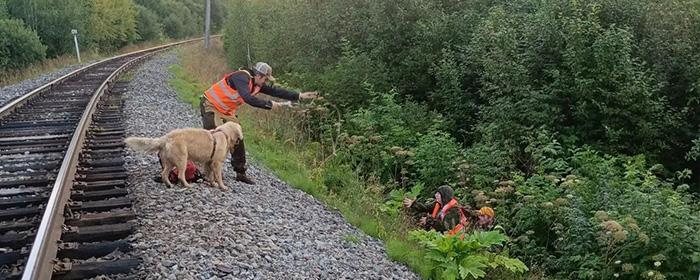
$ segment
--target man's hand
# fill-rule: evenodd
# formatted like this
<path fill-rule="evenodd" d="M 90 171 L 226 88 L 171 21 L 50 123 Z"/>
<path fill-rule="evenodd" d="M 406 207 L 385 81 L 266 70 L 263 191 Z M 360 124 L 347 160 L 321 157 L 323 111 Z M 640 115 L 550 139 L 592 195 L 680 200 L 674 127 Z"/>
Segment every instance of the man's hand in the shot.
<path fill-rule="evenodd" d="M 311 99 L 317 99 L 318 97 L 318 92 L 314 91 L 310 92 L 304 92 L 299 94 L 299 98 L 300 100 Z"/>
<path fill-rule="evenodd" d="M 280 102 L 272 101 L 271 100 L 272 104 L 272 110 L 276 110 L 283 106 L 292 107 L 291 101 Z"/>
<path fill-rule="evenodd" d="M 403 201 L 403 206 L 406 208 L 410 208 L 413 203 L 415 201 L 409 198 L 404 198 Z"/>
<path fill-rule="evenodd" d="M 420 217 L 419 224 L 421 226 L 425 226 L 427 222 L 427 217 L 422 217 L 421 219 Z"/>

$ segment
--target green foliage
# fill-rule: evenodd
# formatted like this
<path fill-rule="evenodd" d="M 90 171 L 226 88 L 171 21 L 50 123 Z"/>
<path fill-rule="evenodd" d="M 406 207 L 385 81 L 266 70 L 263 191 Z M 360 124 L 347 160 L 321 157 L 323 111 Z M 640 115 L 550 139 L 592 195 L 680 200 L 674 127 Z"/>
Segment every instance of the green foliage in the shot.
<path fill-rule="evenodd" d="M 686 155 L 686 159 L 691 160 L 697 160 L 700 156 L 700 138 L 699 138 L 692 141 L 693 145 Z"/>
<path fill-rule="evenodd" d="M 693 233 L 700 225 L 698 210 L 688 204 L 692 199 L 672 183 L 656 176 L 650 170 L 643 157 L 618 157 L 602 156 L 590 150 L 577 151 L 566 161 L 559 160 L 548 168 L 538 169 L 535 175 L 526 178 L 518 175 L 515 181 L 520 199 L 508 199 L 503 205 L 515 213 L 511 219 L 500 220 L 518 237 L 513 248 L 514 254 L 527 256 L 526 261 L 538 264 L 553 274 L 571 279 L 610 279 L 616 276 L 621 279 L 637 279 L 641 274 L 651 271 L 668 279 L 686 279 L 695 276 L 698 265 L 690 258 L 700 250 L 700 236 Z M 654 256 L 664 256 L 659 265 L 655 264 Z M 540 152 L 546 152 L 547 147 L 539 147 Z M 565 175 L 562 170 L 569 170 Z"/>
<path fill-rule="evenodd" d="M 343 46 L 343 54 L 339 61 L 331 67 L 328 67 L 319 78 L 318 90 L 322 91 L 329 104 L 333 104 L 342 113 L 368 107 L 376 96 L 375 92 L 387 91 L 388 87 L 385 83 L 386 79 L 386 69 L 381 65 L 372 60 L 367 54 L 358 52 L 345 43 Z"/>
<path fill-rule="evenodd" d="M 136 30 L 137 18 L 138 12 L 132 0 L 94 0 L 89 2 L 89 10 L 90 18 L 88 22 L 88 26 L 87 37 L 91 39 L 94 44 L 103 49 L 112 50 L 123 46 L 130 42 L 134 42 L 137 36 Z"/>
<path fill-rule="evenodd" d="M 342 128 L 345 132 L 341 140 L 345 145 L 340 157 L 350 163 L 362 174 L 366 176 L 373 175 L 379 178 L 384 182 L 394 182 L 401 186 L 407 186 L 412 182 L 427 179 L 432 183 L 446 180 L 446 176 L 442 176 L 450 171 L 440 168 L 451 165 L 451 161 L 445 162 L 438 161 L 452 158 L 449 153 L 457 149 L 455 143 L 448 143 L 452 139 L 436 131 L 444 124 L 439 116 L 427 111 L 425 107 L 412 102 L 398 103 L 393 94 L 382 94 L 373 99 L 374 106 L 367 109 L 359 109 L 352 113 L 348 123 Z M 443 145 L 441 157 L 432 158 L 428 155 L 436 151 L 430 151 L 437 145 Z M 432 185 L 425 188 L 432 190 L 437 187 Z M 443 177 L 426 177 L 439 174 Z"/>
<path fill-rule="evenodd" d="M 417 179 L 429 186 L 425 193 L 434 193 L 437 189 L 437 187 L 446 183 L 454 176 L 454 165 L 458 155 L 460 154 L 460 148 L 453 138 L 446 133 L 436 130 L 432 130 L 418 139 L 418 144 L 415 148 L 415 167 L 417 171 Z"/>
<path fill-rule="evenodd" d="M 186 103 L 190 104 L 196 109 L 198 109 L 200 97 L 199 93 L 203 91 L 206 87 L 206 85 L 196 82 L 192 77 L 188 76 L 185 70 L 181 66 L 177 65 L 172 65 L 169 70 L 175 78 L 170 80 L 170 85 L 179 93 L 179 97 Z"/>
<path fill-rule="evenodd" d="M 8 11 L 7 9 L 6 0 L 0 0 L 0 19 L 9 19 L 10 16 Z"/>
<path fill-rule="evenodd" d="M 262 60 L 272 63 L 279 77 L 295 88 L 320 89 L 325 99 L 309 107 L 303 127 L 344 168 L 326 174 L 330 186 L 344 185 L 338 174 L 349 171 L 382 186 L 378 188 L 391 198 L 381 205 L 386 213 L 397 206 L 399 194 L 418 182 L 425 185 L 422 196 L 429 196 L 442 183 L 452 184 L 463 205 L 498 207 L 499 221 L 515 239 L 512 253 L 543 275 L 566 279 L 687 279 L 698 266 L 698 219 L 697 199 L 686 191 L 698 188 L 698 129 L 700 111 L 700 4 L 693 0 L 654 1 L 650 0 L 439 1 L 417 0 L 402 1 L 336 0 L 316 2 L 235 0 L 229 12 L 234 15 L 226 27 L 226 47 L 232 67 L 247 65 L 249 49 L 252 62 Z M 604 221 L 594 216 L 599 210 L 607 215 Z M 458 275 L 460 269 L 452 267 L 447 274 Z"/>
<path fill-rule="evenodd" d="M 251 66 L 256 61 L 248 61 L 249 50 L 256 33 L 262 33 L 255 22 L 250 19 L 244 22 L 240 19 L 248 19 L 249 15 L 254 14 L 252 6 L 252 2 L 243 0 L 232 0 L 232 5 L 229 11 L 230 16 L 227 21 L 227 27 L 225 30 L 224 43 L 224 47 L 231 66 L 235 69 L 245 66 Z M 253 45 L 253 51 L 255 51 L 255 45 Z"/>
<path fill-rule="evenodd" d="M 43 55 L 51 58 L 74 52 L 74 44 L 72 38 L 71 29 L 78 29 L 78 38 L 81 50 L 111 51 L 137 41 L 157 40 L 165 36 L 172 38 L 180 38 L 199 35 L 203 29 L 204 6 L 202 1 L 190 0 L 25 0 L 0 0 L 0 19 L 19 19 L 38 35 L 40 41 L 46 48 Z M 224 1 L 212 1 L 212 32 L 216 33 L 221 27 L 225 16 Z M 21 49 L 18 44 L 6 48 Z M 29 50 L 28 57 L 36 53 L 34 50 Z M 27 65 L 19 60 L 16 65 Z"/>
<path fill-rule="evenodd" d="M 139 36 L 139 39 L 144 41 L 155 40 L 161 39 L 164 35 L 163 26 L 158 17 L 156 13 L 145 7 L 140 5 L 135 5 L 138 12 L 137 21 L 137 25 L 136 29 Z"/>
<path fill-rule="evenodd" d="M 15 18 L 22 19 L 26 25 L 35 30 L 43 44 L 47 46 L 46 53 L 48 57 L 55 57 L 59 55 L 73 51 L 73 45 L 71 29 L 77 29 L 80 33 L 79 38 L 82 44 L 88 43 L 92 40 L 83 36 L 89 25 L 89 9 L 83 0 L 62 0 L 58 1 L 48 0 L 7 0 L 7 4 L 11 16 Z"/>
<path fill-rule="evenodd" d="M 479 279 L 485 277 L 488 269 L 504 268 L 513 273 L 522 273 L 528 270 L 527 266 L 519 260 L 508 257 L 506 252 L 496 249 L 508 241 L 508 237 L 497 231 L 483 232 L 479 231 L 466 235 L 463 240 L 457 236 L 448 236 L 432 231 L 428 232 L 420 230 L 411 232 L 411 238 L 416 240 L 428 250 L 424 258 L 432 263 L 431 279 Z"/>
<path fill-rule="evenodd" d="M 20 68 L 43 59 L 46 51 L 46 46 L 42 45 L 36 33 L 24 25 L 21 20 L 5 19 L 0 19 L 0 71 Z"/>
<path fill-rule="evenodd" d="M 403 190 L 399 189 L 395 189 L 389 192 L 388 198 L 379 208 L 381 212 L 387 213 L 392 216 L 396 216 L 403 207 L 403 198 L 409 198 L 414 200 L 420 195 L 423 190 L 424 186 L 422 183 L 417 183 L 407 192 Z"/>
<path fill-rule="evenodd" d="M 352 184 L 352 177 L 347 176 L 347 174 L 352 174 L 352 169 L 348 166 L 339 161 L 334 158 L 329 162 L 325 165 L 322 173 L 323 185 L 327 187 L 330 191 L 339 192 Z"/>
<path fill-rule="evenodd" d="M 191 0 L 137 0 L 136 2 L 157 14 L 163 27 L 165 35 L 170 38 L 183 38 L 189 36 L 197 35 L 201 33 L 203 29 L 204 2 Z M 214 19 L 219 21 L 221 19 Z"/>

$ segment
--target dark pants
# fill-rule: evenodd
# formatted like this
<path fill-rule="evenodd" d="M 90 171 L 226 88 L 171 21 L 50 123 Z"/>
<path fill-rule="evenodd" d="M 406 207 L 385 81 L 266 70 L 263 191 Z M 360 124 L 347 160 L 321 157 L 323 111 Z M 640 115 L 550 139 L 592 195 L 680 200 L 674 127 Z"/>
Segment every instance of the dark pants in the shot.
<path fill-rule="evenodd" d="M 244 142 L 241 138 L 231 153 L 232 158 L 231 163 L 235 172 L 240 173 L 245 173 L 246 169 L 246 162 Z M 215 114 L 212 112 L 208 112 L 205 110 L 204 103 L 205 98 L 203 96 L 200 100 L 200 111 L 202 119 L 203 129 L 212 129 L 216 128 L 215 121 Z"/>

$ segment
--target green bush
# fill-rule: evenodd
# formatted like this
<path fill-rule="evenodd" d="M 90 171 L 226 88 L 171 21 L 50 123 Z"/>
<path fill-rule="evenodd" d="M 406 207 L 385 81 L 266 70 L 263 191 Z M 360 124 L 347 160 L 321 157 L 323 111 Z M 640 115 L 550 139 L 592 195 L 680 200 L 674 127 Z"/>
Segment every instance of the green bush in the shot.
<path fill-rule="evenodd" d="M 618 157 L 602 156 L 590 150 L 575 151 L 564 167 L 559 160 L 555 168 L 543 170 L 528 178 L 515 176 L 517 196 L 503 203 L 503 207 L 514 213 L 512 219 L 502 219 L 517 237 L 513 253 L 524 257 L 528 263 L 536 263 L 552 274 L 571 279 L 686 279 L 695 277 L 700 264 L 697 258 L 700 254 L 700 236 L 695 233 L 700 227 L 700 218 L 697 207 L 691 205 L 692 199 L 672 182 L 658 177 L 651 172 L 643 157 Z"/>
<path fill-rule="evenodd" d="M 527 266 L 517 259 L 509 258 L 506 251 L 494 252 L 494 247 L 499 247 L 508 241 L 507 237 L 501 233 L 496 231 L 483 232 L 479 231 L 468 234 L 462 239 L 457 236 L 448 236 L 432 231 L 428 232 L 422 230 L 411 232 L 411 238 L 415 239 L 428 250 L 424 258 L 432 264 L 431 279 L 479 279 L 485 277 L 488 269 L 504 268 L 513 273 L 522 273 L 528 270 Z"/>
<path fill-rule="evenodd" d="M 104 50 L 114 50 L 124 46 L 128 43 L 133 42 L 138 38 L 137 29 L 137 18 L 138 12 L 134 4 L 131 0 L 93 0 L 89 2 L 89 13 L 90 17 L 88 22 L 86 38 L 89 38 L 93 48 Z"/>
<path fill-rule="evenodd" d="M 233 16 L 227 25 L 226 49 L 233 66 L 246 65 L 249 46 L 251 59 L 272 62 L 280 78 L 297 88 L 320 89 L 326 99 L 307 108 L 313 138 L 338 156 L 337 160 L 365 179 L 386 184 L 383 189 L 390 198 L 384 205 L 387 212 L 397 206 L 398 198 L 412 185 L 424 183 L 423 197 L 430 194 L 440 183 L 451 183 L 463 205 L 497 207 L 498 220 L 515 239 L 512 253 L 526 262 L 539 275 L 561 279 L 688 279 L 698 268 L 698 213 L 697 200 L 685 191 L 698 186 L 698 126 L 700 119 L 700 5 L 694 0 L 673 0 L 662 3 L 648 0 L 443 1 L 412 0 L 405 2 L 358 0 L 299 3 L 280 0 L 258 2 L 238 1 L 230 11 Z M 329 186 L 343 185 L 334 174 L 328 174 Z M 675 244 L 669 236 L 680 236 Z"/>
<path fill-rule="evenodd" d="M 90 45 L 92 40 L 86 36 L 90 18 L 88 5 L 82 0 L 63 0 L 58 4 L 52 0 L 37 0 L 33 1 L 15 0 L 7 0 L 7 4 L 11 17 L 23 20 L 26 25 L 35 30 L 43 44 L 47 46 L 46 55 L 49 57 L 55 57 L 65 53 L 74 52 L 71 29 L 77 29 L 79 32 L 79 38 L 81 46 Z"/>
<path fill-rule="evenodd" d="M 343 140 L 345 149 L 341 155 L 357 169 L 360 174 L 373 175 L 383 180 L 381 182 L 397 183 L 401 186 L 406 186 L 417 180 L 424 178 L 429 179 L 431 183 L 445 180 L 444 174 L 450 169 L 437 171 L 429 166 L 444 166 L 446 164 L 438 161 L 451 157 L 447 154 L 451 150 L 455 150 L 456 145 L 453 140 L 445 135 L 435 131 L 441 127 L 443 123 L 439 116 L 426 110 L 424 106 L 410 102 L 400 103 L 396 101 L 393 94 L 379 94 L 372 100 L 373 106 L 368 109 L 360 109 L 353 112 L 344 128 L 345 136 Z M 430 158 L 428 149 L 433 145 L 448 143 L 441 158 Z M 416 166 L 415 156 L 419 150 L 421 154 L 420 163 Z M 427 178 L 433 175 L 439 175 L 444 177 L 436 178 Z M 425 186 L 432 190 L 438 186 Z M 420 144 L 422 140 L 428 141 L 424 144 Z M 428 135 L 423 138 L 419 135 Z M 432 130 L 434 135 L 429 135 Z"/>
<path fill-rule="evenodd" d="M 138 13 L 137 20 L 137 25 L 136 29 L 141 41 L 157 40 L 162 38 L 164 32 L 162 23 L 160 23 L 160 20 L 156 13 L 145 7 L 140 5 L 136 5 Z"/>
<path fill-rule="evenodd" d="M 366 108 L 371 105 L 376 96 L 375 92 L 383 92 L 389 89 L 385 82 L 386 80 L 386 69 L 380 64 L 374 61 L 366 54 L 358 52 L 352 49 L 347 44 L 343 46 L 344 52 L 338 63 L 326 69 L 318 79 L 319 83 L 316 88 L 324 93 L 324 97 L 329 103 L 334 105 L 341 113 L 346 113 L 361 108 Z"/>
<path fill-rule="evenodd" d="M 191 0 L 137 0 L 136 3 L 147 8 L 159 16 L 159 21 L 163 26 L 163 30 L 165 35 L 170 38 L 183 38 L 189 36 L 199 35 L 203 30 L 204 2 Z M 211 18 L 216 21 L 219 18 Z M 212 6 L 214 9 L 217 5 Z"/>
<path fill-rule="evenodd" d="M 424 193 L 428 195 L 435 193 L 437 187 L 452 181 L 455 173 L 455 165 L 457 158 L 460 154 L 460 147 L 450 135 L 440 131 L 432 130 L 418 139 L 417 146 L 413 149 L 415 154 L 414 160 L 417 173 L 417 180 L 423 182 L 427 187 Z"/>
<path fill-rule="evenodd" d="M 0 19 L 9 19 L 10 16 L 8 11 L 7 8 L 6 4 L 6 0 L 0 0 Z"/>
<path fill-rule="evenodd" d="M 12 69 L 18 69 L 38 61 L 44 59 L 46 51 L 46 46 L 42 45 L 36 33 L 32 30 L 24 25 L 21 20 L 4 19 L 0 19 L 0 71 L 4 71 Z"/>

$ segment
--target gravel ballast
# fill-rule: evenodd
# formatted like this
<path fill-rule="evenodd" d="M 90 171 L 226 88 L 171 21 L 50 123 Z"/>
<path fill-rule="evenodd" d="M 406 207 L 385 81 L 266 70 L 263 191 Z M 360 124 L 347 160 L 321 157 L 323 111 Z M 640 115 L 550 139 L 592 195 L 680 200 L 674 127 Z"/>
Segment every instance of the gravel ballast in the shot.
<path fill-rule="evenodd" d="M 47 83 L 71 72 L 83 66 L 84 65 L 76 65 L 68 67 L 49 73 L 43 74 L 34 79 L 28 80 L 18 83 L 10 85 L 0 88 L 0 107 L 1 107 L 13 99 L 25 94 Z"/>
<path fill-rule="evenodd" d="M 152 180 L 160 171 L 156 155 L 145 155 L 128 150 L 127 167 L 132 194 L 138 216 L 138 223 L 133 254 L 143 259 L 143 264 L 135 277 L 139 279 L 420 279 L 405 266 L 391 261 L 387 255 L 381 241 L 366 235 L 345 221 L 337 211 L 331 211 L 313 197 L 284 183 L 266 171 L 249 163 L 249 175 L 258 183 L 252 186 L 237 182 L 228 159 L 225 165 L 224 182 L 231 190 L 224 192 L 201 182 L 188 189 L 181 187 L 169 188 Z M 178 57 L 172 52 L 153 57 L 138 68 L 125 93 L 126 134 L 130 136 L 159 137 L 176 128 L 201 127 L 200 115 L 189 105 L 178 100 L 175 92 L 167 85 L 171 75 L 168 71 L 169 66 L 178 62 Z"/>

